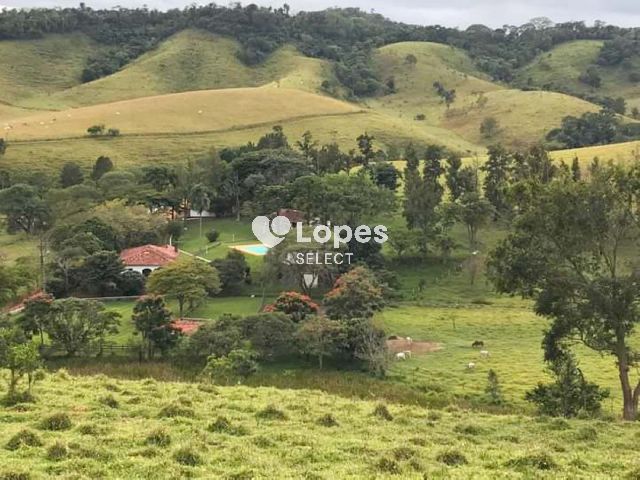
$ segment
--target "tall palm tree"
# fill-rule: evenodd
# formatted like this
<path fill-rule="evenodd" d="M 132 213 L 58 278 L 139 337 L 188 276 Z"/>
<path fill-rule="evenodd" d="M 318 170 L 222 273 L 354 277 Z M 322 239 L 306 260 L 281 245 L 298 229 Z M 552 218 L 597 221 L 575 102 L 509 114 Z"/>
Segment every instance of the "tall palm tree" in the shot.
<path fill-rule="evenodd" d="M 191 207 L 195 210 L 199 212 L 199 236 L 202 237 L 202 215 L 203 211 L 208 210 L 210 207 L 211 200 L 210 199 L 208 190 L 205 185 L 198 183 L 192 187 L 189 196 Z"/>

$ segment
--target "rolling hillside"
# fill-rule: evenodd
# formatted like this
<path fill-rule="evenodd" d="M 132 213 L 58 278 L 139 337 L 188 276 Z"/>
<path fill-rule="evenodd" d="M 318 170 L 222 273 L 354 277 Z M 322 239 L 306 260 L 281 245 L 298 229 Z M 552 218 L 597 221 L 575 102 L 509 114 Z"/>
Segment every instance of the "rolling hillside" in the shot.
<path fill-rule="evenodd" d="M 638 471 L 634 445 L 639 433 L 637 424 L 556 419 L 465 412 L 454 408 L 444 411 L 394 404 L 383 406 L 373 402 L 343 398 L 309 390 L 282 390 L 271 388 L 223 387 L 169 382 L 115 380 L 104 376 L 70 377 L 65 371 L 52 374 L 35 388 L 36 403 L 10 407 L 0 406 L 0 443 L 3 449 L 0 478 L 48 478 L 53 475 L 77 478 L 222 478 L 233 479 L 264 478 L 433 478 L 460 479 L 533 478 L 634 478 Z"/>
<path fill-rule="evenodd" d="M 89 167 L 98 155 L 106 155 L 122 166 L 173 162 L 203 155 L 213 146 L 220 148 L 255 141 L 275 124 L 281 124 L 292 140 L 309 129 L 322 144 L 334 141 L 347 150 L 355 147 L 355 138 L 365 130 L 374 135 L 380 148 L 401 147 L 410 141 L 419 144 L 439 143 L 469 156 L 482 155 L 486 145 L 500 141 L 511 147 L 522 147 L 541 140 L 547 131 L 557 126 L 563 117 L 595 110 L 599 107 L 570 96 L 549 92 L 524 92 L 493 83 L 477 70 L 465 52 L 447 45 L 423 42 L 404 42 L 381 47 L 373 59 L 381 79 L 394 78 L 396 93 L 366 100 L 361 104 L 344 102 L 317 93 L 322 80 L 334 81 L 331 65 L 326 61 L 304 57 L 290 46 L 279 49 L 261 66 L 249 67 L 237 60 L 237 42 L 197 30 L 186 30 L 176 34 L 117 73 L 83 85 L 78 80 L 86 58 L 96 47 L 83 35 L 55 35 L 39 40 L 0 43 L 9 67 L 0 72 L 0 98 L 0 128 L 11 144 L 0 165 L 11 170 L 56 171 L 68 160 Z M 97 123 L 121 130 L 120 138 L 86 138 L 86 128 Z M 597 52 L 598 42 L 574 42 L 563 47 L 570 52 L 586 50 L 573 61 L 576 65 Z M 437 81 L 457 93 L 455 102 L 447 110 L 432 85 Z M 490 137 L 482 137 L 478 127 L 488 116 L 498 120 L 500 129 Z"/>
<path fill-rule="evenodd" d="M 268 88 L 246 88 L 215 90 L 204 90 L 147 97 L 56 112 L 37 113 L 10 124 L 12 139 L 22 140 L 81 137 L 86 135 L 86 129 L 91 125 L 102 124 L 120 129 L 123 134 L 173 134 L 215 131 L 283 121 L 308 116 L 355 113 L 361 110 L 357 106 L 326 97 L 292 89 Z"/>
<path fill-rule="evenodd" d="M 380 48 L 375 60 L 382 78 L 394 77 L 397 92 L 368 103 L 374 108 L 385 113 L 407 119 L 414 119 L 418 116 L 424 116 L 424 120 L 412 120 L 427 127 L 438 126 L 458 135 L 471 143 L 484 145 L 499 142 L 516 147 L 541 141 L 546 132 L 557 126 L 565 115 L 579 115 L 587 111 L 596 111 L 599 107 L 573 97 L 549 92 L 526 92 L 510 89 L 487 80 L 474 67 L 472 62 L 464 52 L 446 45 L 421 42 L 404 42 Z M 456 100 L 448 110 L 432 86 L 437 80 L 447 89 L 456 89 Z M 493 117 L 500 123 L 501 129 L 490 138 L 482 138 L 479 129 L 482 122 L 486 117 Z M 409 54 L 415 56 L 416 63 L 408 61 Z"/>
<path fill-rule="evenodd" d="M 91 105 L 141 97 L 197 90 L 254 87 L 270 84 L 282 87 L 317 92 L 323 80 L 332 78 L 331 66 L 328 62 L 303 56 L 292 47 L 283 47 L 270 56 L 264 64 L 254 67 L 245 66 L 236 56 L 239 46 L 237 42 L 201 31 L 185 30 L 164 41 L 159 47 L 142 56 L 113 75 L 57 93 L 54 97 L 59 103 L 71 106 Z"/>
<path fill-rule="evenodd" d="M 18 41 L 0 41 L 0 57 L 2 64 L 0 71 L 0 103 L 4 103 L 31 108 L 58 108 L 61 104 L 52 96 L 56 93 L 77 85 L 81 82 L 81 74 L 87 59 L 98 48 L 92 41 L 82 34 L 70 34 L 66 35 L 51 35 L 42 39 Z"/>
<path fill-rule="evenodd" d="M 518 74 L 518 82 L 522 85 L 529 85 L 543 88 L 568 90 L 574 92 L 599 96 L 624 97 L 629 107 L 635 106 L 640 107 L 640 83 L 630 81 L 629 74 L 634 71 L 640 71 L 640 55 L 636 56 L 625 66 L 608 67 L 598 66 L 594 67 L 600 76 L 602 84 L 599 88 L 589 86 L 579 81 L 579 77 L 597 58 L 603 42 L 595 40 L 582 40 L 565 43 L 557 46 L 551 50 L 540 55 L 530 64 L 520 70 Z"/>

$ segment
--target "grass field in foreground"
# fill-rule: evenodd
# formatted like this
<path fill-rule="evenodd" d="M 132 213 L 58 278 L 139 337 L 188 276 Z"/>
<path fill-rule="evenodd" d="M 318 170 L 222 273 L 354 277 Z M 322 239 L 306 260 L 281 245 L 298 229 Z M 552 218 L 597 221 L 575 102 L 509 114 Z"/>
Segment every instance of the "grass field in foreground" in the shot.
<path fill-rule="evenodd" d="M 0 445 L 18 445 L 3 451 L 0 468 L 1 478 L 113 478 L 161 479 L 166 478 L 342 478 L 482 479 L 543 478 L 598 479 L 621 478 L 638 470 L 636 447 L 640 426 L 634 423 L 625 424 L 593 421 L 536 419 L 520 416 L 473 413 L 453 408 L 443 411 L 389 404 L 387 420 L 375 414 L 376 402 L 345 399 L 310 390 L 279 390 L 271 388 L 215 387 L 147 380 L 136 382 L 111 379 L 104 376 L 76 377 L 57 372 L 36 386 L 37 403 L 0 408 Z M 60 430 L 48 430 L 51 415 L 66 414 L 70 422 Z M 11 440 L 25 431 L 33 433 L 31 447 Z"/>

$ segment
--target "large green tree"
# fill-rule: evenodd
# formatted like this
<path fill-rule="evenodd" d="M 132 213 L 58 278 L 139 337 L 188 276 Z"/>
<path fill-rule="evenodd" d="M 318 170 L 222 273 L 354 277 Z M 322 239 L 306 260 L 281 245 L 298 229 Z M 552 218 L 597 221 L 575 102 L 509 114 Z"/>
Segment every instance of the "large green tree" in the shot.
<path fill-rule="evenodd" d="M 147 291 L 154 294 L 173 297 L 177 299 L 179 307 L 179 315 L 182 319 L 186 303 L 194 304 L 201 300 L 208 295 L 215 295 L 220 291 L 221 285 L 219 275 L 215 267 L 199 260 L 191 258 L 189 259 L 176 261 L 152 272 L 147 281 Z"/>
<path fill-rule="evenodd" d="M 33 383 L 35 371 L 40 368 L 41 364 L 37 346 L 28 339 L 24 334 L 24 332 L 8 319 L 0 318 L 0 368 L 8 370 L 9 372 L 7 400 L 12 401 L 16 398 L 18 383 L 26 375 L 28 379 L 28 383 L 29 393 Z"/>
<path fill-rule="evenodd" d="M 132 317 L 136 330 L 141 336 L 143 341 L 143 345 L 147 358 L 152 358 L 157 350 L 164 353 L 174 346 L 175 346 L 181 334 L 180 330 L 173 326 L 171 313 L 166 307 L 163 296 L 149 295 L 139 299 L 134 306 Z"/>
<path fill-rule="evenodd" d="M 16 184 L 6 189 L 0 191 L 0 213 L 6 216 L 7 232 L 14 233 L 18 231 L 23 231 L 29 234 L 36 234 L 46 229 L 51 220 L 51 212 L 49 207 L 35 187 L 24 184 Z"/>
<path fill-rule="evenodd" d="M 107 335 L 117 333 L 120 315 L 116 312 L 106 310 L 103 304 L 96 301 L 73 298 L 55 300 L 51 309 L 50 317 L 46 325 L 46 331 L 55 346 L 60 346 L 70 357 L 90 346 L 93 342 L 97 342 L 100 349 Z"/>
<path fill-rule="evenodd" d="M 568 176 L 547 183 L 533 182 L 524 191 L 531 192 L 519 204 L 520 213 L 515 220 L 514 229 L 492 252 L 488 264 L 490 278 L 499 291 L 511 294 L 519 294 L 533 299 L 535 312 L 551 321 L 544 340 L 546 361 L 554 361 L 573 343 L 579 343 L 604 355 L 610 355 L 614 358 L 618 372 L 623 400 L 623 419 L 630 420 L 636 419 L 640 394 L 640 381 L 631 379 L 632 368 L 639 366 L 640 354 L 632 339 L 640 318 L 640 272 L 636 258 L 624 254 L 637 248 L 640 231 L 640 172 L 637 167 L 627 170 L 620 167 L 606 166 L 595 170 L 590 181 L 575 181 Z"/>

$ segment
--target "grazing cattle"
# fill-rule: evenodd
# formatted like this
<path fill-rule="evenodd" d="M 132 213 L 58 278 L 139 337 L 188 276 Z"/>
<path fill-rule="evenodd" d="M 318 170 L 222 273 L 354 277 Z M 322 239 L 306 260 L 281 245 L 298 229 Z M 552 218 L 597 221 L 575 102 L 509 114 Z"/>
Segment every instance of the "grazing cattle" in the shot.
<path fill-rule="evenodd" d="M 479 348 L 484 347 L 484 342 L 480 340 L 477 340 L 472 343 L 472 348 Z"/>
<path fill-rule="evenodd" d="M 490 352 L 486 350 L 481 350 L 480 353 L 481 356 L 484 357 L 488 357 L 490 356 Z"/>
<path fill-rule="evenodd" d="M 467 369 L 474 369 L 476 365 L 475 364 L 474 362 L 469 362 L 467 365 Z"/>
<path fill-rule="evenodd" d="M 406 356 L 404 352 L 397 352 L 395 356 L 396 360 L 406 360 Z"/>
<path fill-rule="evenodd" d="M 412 344 L 412 340 L 413 341 L 411 337 L 406 337 L 406 342 L 410 344 Z"/>
<path fill-rule="evenodd" d="M 388 338 L 388 340 L 397 340 L 400 338 L 396 335 L 390 335 Z"/>
<path fill-rule="evenodd" d="M 410 358 L 411 358 L 412 354 L 413 353 L 409 350 L 405 351 L 401 353 L 404 353 L 405 357 Z"/>

